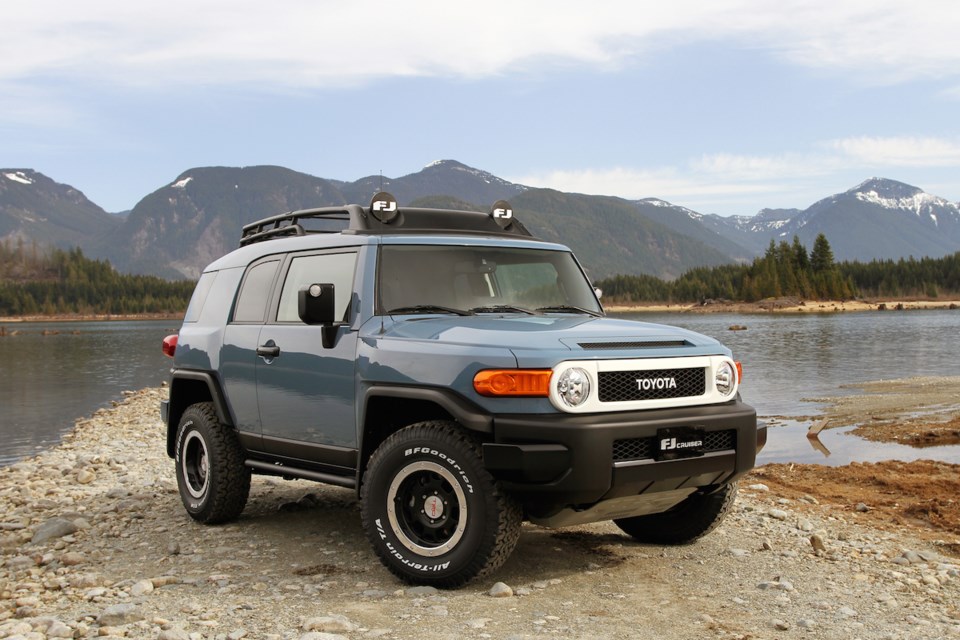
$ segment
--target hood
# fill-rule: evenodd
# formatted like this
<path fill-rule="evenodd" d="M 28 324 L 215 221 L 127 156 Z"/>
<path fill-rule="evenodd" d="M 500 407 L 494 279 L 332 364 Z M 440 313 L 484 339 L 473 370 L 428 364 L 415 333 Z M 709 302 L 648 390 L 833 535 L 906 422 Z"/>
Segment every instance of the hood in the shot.
<path fill-rule="evenodd" d="M 553 366 L 532 363 L 533 360 L 584 359 L 693 356 L 722 354 L 729 355 L 729 351 L 713 338 L 672 326 L 612 318 L 563 315 L 528 316 L 512 315 L 429 316 L 394 318 L 384 318 L 384 330 L 378 337 L 385 339 L 402 339 L 467 346 L 508 348 L 517 356 L 520 366 Z"/>

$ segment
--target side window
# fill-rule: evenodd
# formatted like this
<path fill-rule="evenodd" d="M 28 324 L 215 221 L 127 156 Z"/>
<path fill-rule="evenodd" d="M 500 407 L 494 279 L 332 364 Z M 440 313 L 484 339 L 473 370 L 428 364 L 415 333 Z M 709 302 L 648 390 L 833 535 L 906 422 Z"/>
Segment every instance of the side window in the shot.
<path fill-rule="evenodd" d="M 207 272 L 202 274 L 195 288 L 185 314 L 183 322 L 187 323 L 198 322 L 201 312 L 210 291 L 217 276 L 217 272 Z"/>
<path fill-rule="evenodd" d="M 283 285 L 277 318 L 277 322 L 300 322 L 298 310 L 298 291 L 304 286 L 316 283 L 333 283 L 335 287 L 335 309 L 336 317 L 345 320 L 352 295 L 354 275 L 358 253 L 348 252 L 294 257 L 291 263 Z"/>
<path fill-rule="evenodd" d="M 272 292 L 271 288 L 280 260 L 271 260 L 259 263 L 249 269 L 243 281 L 234 312 L 233 322 L 264 322 L 266 308 Z"/>

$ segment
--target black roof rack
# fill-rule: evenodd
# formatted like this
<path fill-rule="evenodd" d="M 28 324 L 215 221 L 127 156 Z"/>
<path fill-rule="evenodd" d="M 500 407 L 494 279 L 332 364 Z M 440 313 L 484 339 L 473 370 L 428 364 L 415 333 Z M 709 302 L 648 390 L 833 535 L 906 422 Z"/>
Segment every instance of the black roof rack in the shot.
<path fill-rule="evenodd" d="M 375 195 L 369 207 L 354 205 L 299 210 L 276 215 L 243 226 L 240 247 L 269 239 L 290 236 L 301 236 L 311 233 L 393 234 L 412 233 L 448 233 L 532 237 L 531 233 L 515 218 L 509 204 L 499 200 L 489 212 L 399 207 L 391 194 L 381 192 Z"/>

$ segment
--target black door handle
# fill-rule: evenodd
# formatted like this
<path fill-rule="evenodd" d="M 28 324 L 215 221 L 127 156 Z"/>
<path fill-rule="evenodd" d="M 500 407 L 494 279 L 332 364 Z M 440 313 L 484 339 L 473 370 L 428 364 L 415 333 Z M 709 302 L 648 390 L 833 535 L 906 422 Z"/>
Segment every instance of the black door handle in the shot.
<path fill-rule="evenodd" d="M 256 352 L 258 356 L 270 359 L 278 357 L 280 354 L 280 350 L 279 346 L 273 345 L 262 345 L 257 348 Z"/>

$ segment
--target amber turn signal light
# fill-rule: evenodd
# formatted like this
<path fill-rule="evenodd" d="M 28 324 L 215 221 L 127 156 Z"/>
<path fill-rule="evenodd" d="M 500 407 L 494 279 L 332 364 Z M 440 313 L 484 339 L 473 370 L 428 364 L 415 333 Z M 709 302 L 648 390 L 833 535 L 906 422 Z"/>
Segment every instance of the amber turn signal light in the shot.
<path fill-rule="evenodd" d="M 742 365 L 740 361 L 735 361 L 735 365 L 737 373 L 737 380 L 738 384 L 742 384 L 743 378 L 743 372 Z"/>
<path fill-rule="evenodd" d="M 493 397 L 511 396 L 516 397 L 549 397 L 549 383 L 552 374 L 552 370 L 529 370 L 509 369 L 507 370 L 486 370 L 478 372 L 474 378 L 474 388 L 481 395 Z"/>

